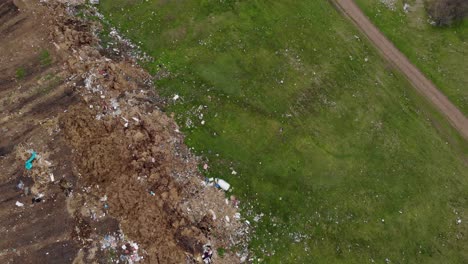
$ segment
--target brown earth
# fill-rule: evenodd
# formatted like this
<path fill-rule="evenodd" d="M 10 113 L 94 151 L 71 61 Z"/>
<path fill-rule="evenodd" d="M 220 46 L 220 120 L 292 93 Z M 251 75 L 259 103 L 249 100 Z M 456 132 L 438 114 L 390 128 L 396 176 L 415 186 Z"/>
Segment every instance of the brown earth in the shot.
<path fill-rule="evenodd" d="M 450 122 L 460 133 L 464 138 L 468 140 L 468 120 L 459 109 L 448 100 L 446 96 L 442 94 L 432 82 L 427 78 L 379 31 L 358 7 L 353 0 L 333 0 L 339 10 L 349 18 L 369 39 L 387 60 L 397 67 L 412 84 L 415 89 L 432 103 Z"/>
<path fill-rule="evenodd" d="M 73 16 L 74 8 L 50 1 L 44 5 L 32 0 L 7 0 L 0 3 L 0 133 L 0 204 L 0 263 L 111 263 L 118 260 L 123 251 L 120 246 L 130 241 L 138 243 L 142 263 L 199 263 L 203 244 L 209 243 L 215 248 L 227 249 L 223 258 L 214 254 L 215 263 L 240 263 L 241 255 L 246 257 L 247 226 L 235 218 L 236 206 L 226 200 L 224 192 L 205 185 L 198 170 L 198 159 L 189 152 L 174 120 L 163 112 L 162 99 L 154 92 L 152 77 L 139 67 L 131 57 L 109 58 L 104 55 L 109 53 L 100 49 L 96 33 L 100 28 L 99 23 L 82 20 Z M 117 246 L 104 249 L 101 243 L 106 235 L 122 238 Z M 24 168 L 24 161 L 30 157 L 30 148 L 39 153 L 30 172 Z M 31 200 L 41 194 L 41 201 L 32 204 Z M 21 180 L 25 186 L 16 187 Z M 25 205 L 16 206 L 17 201 Z"/>

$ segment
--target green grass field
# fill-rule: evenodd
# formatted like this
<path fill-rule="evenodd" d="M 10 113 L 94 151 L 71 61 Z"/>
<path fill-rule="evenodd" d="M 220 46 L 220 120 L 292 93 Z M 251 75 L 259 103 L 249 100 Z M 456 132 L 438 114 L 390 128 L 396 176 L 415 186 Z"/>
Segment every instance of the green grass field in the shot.
<path fill-rule="evenodd" d="M 438 28 L 430 25 L 428 19 L 422 0 L 398 0 L 395 11 L 390 10 L 378 1 L 372 0 L 355 0 L 366 14 L 378 27 L 410 60 L 414 64 L 427 76 L 433 81 L 436 85 L 466 116 L 468 113 L 468 18 L 464 22 L 450 27 Z M 410 12 L 406 13 L 403 10 L 403 2 L 409 3 L 411 7 Z"/>
<path fill-rule="evenodd" d="M 233 1 L 229 0 L 157 1 L 103 0 L 100 8 L 111 22 L 155 59 L 147 68 L 155 74 L 161 66 L 171 71 L 171 76 L 157 82 L 157 91 L 171 99 L 176 94 L 182 98 L 166 109 L 175 113 L 187 136 L 186 143 L 211 162 L 208 175 L 224 178 L 233 185 L 233 193 L 241 198 L 244 214 L 257 229 L 250 246 L 256 257 L 266 263 L 383 263 L 388 259 L 393 263 L 465 263 L 468 259 L 468 171 L 467 161 L 468 145 L 414 90 L 402 76 L 382 60 L 372 46 L 326 1 Z M 257 215 L 263 215 L 256 223 L 253 218 Z"/>

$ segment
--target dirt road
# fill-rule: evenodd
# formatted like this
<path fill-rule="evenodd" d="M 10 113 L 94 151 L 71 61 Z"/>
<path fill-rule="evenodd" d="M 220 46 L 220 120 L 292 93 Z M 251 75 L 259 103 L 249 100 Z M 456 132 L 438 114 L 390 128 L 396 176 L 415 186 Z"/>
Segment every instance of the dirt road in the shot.
<path fill-rule="evenodd" d="M 341 10 L 347 17 L 351 19 L 354 23 L 370 40 L 374 44 L 387 60 L 396 66 L 422 95 L 426 97 L 436 108 L 446 116 L 450 122 L 460 133 L 464 138 L 468 140 L 468 120 L 459 109 L 448 100 L 446 96 L 441 93 L 434 84 L 419 71 L 382 33 L 377 29 L 352 0 L 333 0 L 339 10 Z"/>

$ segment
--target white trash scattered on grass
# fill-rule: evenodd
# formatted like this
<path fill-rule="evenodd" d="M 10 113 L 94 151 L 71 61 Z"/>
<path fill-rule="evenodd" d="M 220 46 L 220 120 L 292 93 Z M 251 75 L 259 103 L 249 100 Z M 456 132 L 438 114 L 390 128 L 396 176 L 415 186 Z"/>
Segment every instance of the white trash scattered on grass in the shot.
<path fill-rule="evenodd" d="M 204 184 L 208 186 L 214 186 L 223 189 L 224 191 L 228 191 L 230 188 L 230 184 L 225 181 L 225 180 L 217 178 L 206 178 Z"/>
<path fill-rule="evenodd" d="M 23 207 L 24 205 L 24 204 L 18 201 L 16 201 L 15 205 L 18 207 Z"/>
<path fill-rule="evenodd" d="M 240 213 L 238 212 L 234 214 L 234 218 L 237 220 L 239 220 L 241 217 Z"/>
<path fill-rule="evenodd" d="M 409 12 L 410 5 L 407 3 L 405 3 L 403 7 L 404 12 L 407 13 Z"/>
<path fill-rule="evenodd" d="M 215 179 L 215 183 L 222 189 L 225 191 L 228 191 L 230 188 L 230 184 L 225 181 L 222 179 Z"/>

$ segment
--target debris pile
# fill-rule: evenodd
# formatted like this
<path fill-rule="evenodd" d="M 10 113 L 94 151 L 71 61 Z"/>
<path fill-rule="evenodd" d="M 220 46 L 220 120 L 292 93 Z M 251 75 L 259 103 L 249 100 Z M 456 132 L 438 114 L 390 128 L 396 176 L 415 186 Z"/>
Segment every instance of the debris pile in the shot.
<path fill-rule="evenodd" d="M 49 161 L 48 162 L 49 152 L 46 151 L 38 153 L 31 149 L 26 149 L 26 146 L 20 145 L 15 148 L 16 152 L 16 157 L 18 161 L 24 162 L 25 166 L 25 170 L 26 176 L 32 177 L 34 184 L 30 190 L 32 194 L 37 195 L 40 193 L 44 192 L 47 187 L 47 185 L 55 181 L 55 177 L 52 171 L 53 164 Z M 21 181 L 17 187 L 23 191 L 24 186 Z"/>
<path fill-rule="evenodd" d="M 198 171 L 198 160 L 184 144 L 184 140 L 175 121 L 161 110 L 163 101 L 155 92 L 151 76 L 137 65 L 135 58 L 124 56 L 112 59 L 105 56 L 106 51 L 99 49 L 97 35 L 101 25 L 73 17 L 72 7 L 50 1 L 45 4 L 55 16 L 49 21 L 50 38 L 61 61 L 65 61 L 63 68 L 69 73 L 64 84 L 81 97 L 80 102 L 69 108 L 60 118 L 61 131 L 72 149 L 72 157 L 82 190 L 69 198 L 74 200 L 86 195 L 80 218 L 89 217 L 91 221 L 98 221 L 103 215 L 108 214 L 116 218 L 125 234 L 138 244 L 110 235 L 102 240 L 102 250 L 115 250 L 119 255 L 118 261 L 129 263 L 137 262 L 164 263 L 206 263 L 206 244 L 213 248 L 208 259 L 220 259 L 215 250 L 221 248 L 225 250 L 220 263 L 240 263 L 247 258 L 248 226 L 237 211 L 239 201 L 226 199 L 224 190 L 230 190 L 230 185 L 222 179 L 213 180 L 220 189 L 208 187 Z M 47 160 L 47 152 L 38 151 L 30 175 L 38 185 L 36 193 L 40 193 L 42 186 L 54 180 L 48 170 L 52 165 Z M 75 235 L 84 243 L 94 237 L 81 231 Z M 32 154 L 20 148 L 17 156 L 25 162 Z M 68 197 L 71 192 L 70 186 L 64 185 Z"/>
<path fill-rule="evenodd" d="M 125 263 L 131 264 L 142 261 L 143 257 L 138 255 L 138 250 L 139 248 L 137 243 L 130 241 L 126 240 L 124 235 L 121 233 L 113 235 L 106 235 L 101 241 L 101 249 L 104 251 L 108 251 L 114 254 L 119 257 L 114 260 L 119 260 Z"/>

